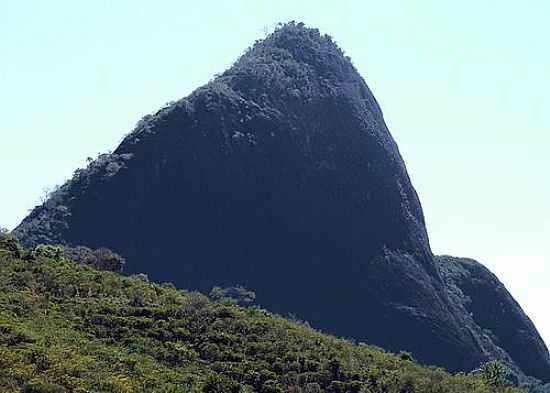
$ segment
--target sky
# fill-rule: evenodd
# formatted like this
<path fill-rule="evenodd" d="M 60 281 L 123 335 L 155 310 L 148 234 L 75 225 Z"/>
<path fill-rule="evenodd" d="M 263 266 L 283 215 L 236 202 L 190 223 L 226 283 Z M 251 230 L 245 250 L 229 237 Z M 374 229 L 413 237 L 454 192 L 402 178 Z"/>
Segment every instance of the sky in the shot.
<path fill-rule="evenodd" d="M 65 181 L 88 158 L 114 149 L 142 116 L 155 111 L 168 102 L 185 96 L 232 64 L 245 49 L 280 22 L 295 20 L 330 34 L 352 60 L 380 103 L 388 126 L 401 151 L 424 209 L 433 252 L 474 258 L 485 264 L 497 275 L 535 323 L 546 342 L 550 344 L 549 280 L 550 276 L 550 93 L 550 2 L 546 0 L 514 1 L 465 0 L 458 2 L 389 0 L 377 1 L 279 0 L 273 3 L 254 0 L 148 1 L 133 0 L 76 2 L 71 0 L 25 1 L 0 1 L 0 225 L 12 230 L 39 201 L 45 190 Z"/>

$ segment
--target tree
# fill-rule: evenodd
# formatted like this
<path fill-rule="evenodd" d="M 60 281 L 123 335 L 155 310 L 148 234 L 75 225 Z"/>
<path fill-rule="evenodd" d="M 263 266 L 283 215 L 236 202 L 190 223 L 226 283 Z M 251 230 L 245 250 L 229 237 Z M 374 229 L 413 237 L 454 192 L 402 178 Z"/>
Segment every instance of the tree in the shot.
<path fill-rule="evenodd" d="M 107 248 L 103 247 L 93 250 L 84 246 L 78 246 L 74 247 L 67 247 L 64 251 L 64 256 L 80 264 L 88 265 L 100 270 L 116 272 L 122 272 L 124 266 L 126 262 L 124 257 Z"/>
<path fill-rule="evenodd" d="M 124 266 L 126 262 L 124 258 L 118 254 L 107 248 L 102 247 L 94 251 L 94 254 L 97 258 L 95 266 L 97 269 L 115 272 L 122 272 Z"/>
<path fill-rule="evenodd" d="M 507 386 L 508 382 L 506 378 L 509 372 L 507 368 L 503 364 L 496 360 L 485 363 L 480 368 L 482 379 L 490 386 L 497 388 L 502 388 Z"/>
<path fill-rule="evenodd" d="M 32 257 L 36 258 L 41 257 L 53 259 L 59 261 L 64 257 L 64 248 L 61 246 L 52 245 L 48 244 L 38 244 L 31 252 Z"/>
<path fill-rule="evenodd" d="M 224 300 L 235 304 L 244 305 L 248 304 L 253 303 L 256 297 L 255 292 L 248 290 L 242 286 L 225 287 L 225 288 L 216 286 L 212 288 L 209 294 L 210 298 L 216 301 L 220 301 Z"/>
<path fill-rule="evenodd" d="M 0 228 L 0 250 L 4 250 L 8 254 L 14 257 L 19 258 L 23 255 L 23 249 L 20 244 L 17 238 L 13 235 L 5 228 Z"/>
<path fill-rule="evenodd" d="M 97 261 L 97 257 L 95 255 L 93 250 L 87 247 L 83 246 L 77 246 L 75 247 L 66 247 L 64 253 L 67 258 L 70 259 L 79 264 L 95 266 Z"/>
<path fill-rule="evenodd" d="M 242 390 L 240 384 L 233 380 L 221 374 L 211 374 L 207 379 L 205 384 L 203 388 L 203 393 L 238 393 Z"/>

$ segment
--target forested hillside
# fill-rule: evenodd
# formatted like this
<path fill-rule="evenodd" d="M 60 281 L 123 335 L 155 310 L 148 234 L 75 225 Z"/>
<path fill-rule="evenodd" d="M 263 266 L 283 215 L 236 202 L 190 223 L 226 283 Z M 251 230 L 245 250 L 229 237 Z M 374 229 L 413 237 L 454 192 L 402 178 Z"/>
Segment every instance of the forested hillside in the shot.
<path fill-rule="evenodd" d="M 1 234 L 0 239 L 0 391 L 5 392 L 231 392 L 278 392 L 447 393 L 465 393 L 516 392 L 505 386 L 503 369 L 492 362 L 474 375 L 461 373 L 453 376 L 441 369 L 419 366 L 408 353 L 388 354 L 377 348 L 326 335 L 311 328 L 307 323 L 288 320 L 257 307 L 245 308 L 235 305 L 233 299 L 221 297 L 215 302 L 200 294 L 177 290 L 170 284 L 151 284 L 143 275 L 130 277 L 96 268 L 113 268 L 112 264 L 97 263 L 97 259 L 79 264 L 69 259 L 62 247 L 40 246 L 25 251 L 11 234 Z"/>

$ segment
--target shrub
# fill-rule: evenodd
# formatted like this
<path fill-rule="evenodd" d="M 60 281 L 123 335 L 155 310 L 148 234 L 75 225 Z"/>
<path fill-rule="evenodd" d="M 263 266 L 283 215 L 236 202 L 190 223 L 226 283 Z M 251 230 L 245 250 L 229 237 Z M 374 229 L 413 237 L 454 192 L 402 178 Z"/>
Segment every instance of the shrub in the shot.
<path fill-rule="evenodd" d="M 322 391 L 321 386 L 317 383 L 310 383 L 306 384 L 304 389 L 304 393 L 322 393 Z"/>
<path fill-rule="evenodd" d="M 33 350 L 30 355 L 30 359 L 31 361 L 35 366 L 35 368 L 37 372 L 41 372 L 45 371 L 50 367 L 50 363 L 46 352 L 42 350 Z"/>
<path fill-rule="evenodd" d="M 84 246 L 77 246 L 75 247 L 67 247 L 64 251 L 64 256 L 78 263 L 91 266 L 99 270 L 116 272 L 121 273 L 126 262 L 124 258 L 120 255 L 107 248 L 103 247 L 94 250 Z"/>
<path fill-rule="evenodd" d="M 100 270 L 103 270 L 115 272 L 122 272 L 123 268 L 125 264 L 125 259 L 111 250 L 107 248 L 102 247 L 94 251 L 94 254 L 97 259 L 94 266 L 95 267 Z"/>
<path fill-rule="evenodd" d="M 240 384 L 233 380 L 229 378 L 219 374 L 211 374 L 208 378 L 203 388 L 203 393 L 239 393 L 241 390 Z"/>
<path fill-rule="evenodd" d="M 228 301 L 235 304 L 244 305 L 253 303 L 256 297 L 255 292 L 248 290 L 242 286 L 235 286 L 223 288 L 216 286 L 211 289 L 209 296 L 212 300 L 219 301 Z"/>
<path fill-rule="evenodd" d="M 93 266 L 96 264 L 97 258 L 94 254 L 93 250 L 87 247 L 83 246 L 78 246 L 74 247 L 66 247 L 64 253 L 66 257 L 80 264 Z"/>
<path fill-rule="evenodd" d="M 60 246 L 45 244 L 40 244 L 35 247 L 31 252 L 31 256 L 34 258 L 39 258 L 39 257 L 51 259 L 58 261 L 62 260 L 64 256 L 64 247 Z"/>
<path fill-rule="evenodd" d="M 4 250 L 11 256 L 16 258 L 20 258 L 23 254 L 23 249 L 20 244 L 18 240 L 15 236 L 11 234 L 4 228 L 0 228 L 0 250 Z"/>
<path fill-rule="evenodd" d="M 415 359 L 414 358 L 410 352 L 402 351 L 398 354 L 398 355 L 401 360 L 408 361 L 415 361 Z"/>
<path fill-rule="evenodd" d="M 483 380 L 490 386 L 497 388 L 502 388 L 508 385 L 507 379 L 506 378 L 509 371 L 503 364 L 498 361 L 494 360 L 486 363 L 482 365 L 480 369 Z"/>
<path fill-rule="evenodd" d="M 53 383 L 45 382 L 39 381 L 41 382 L 33 382 L 26 384 L 23 388 L 23 393 L 64 393 L 67 391 L 61 386 Z"/>

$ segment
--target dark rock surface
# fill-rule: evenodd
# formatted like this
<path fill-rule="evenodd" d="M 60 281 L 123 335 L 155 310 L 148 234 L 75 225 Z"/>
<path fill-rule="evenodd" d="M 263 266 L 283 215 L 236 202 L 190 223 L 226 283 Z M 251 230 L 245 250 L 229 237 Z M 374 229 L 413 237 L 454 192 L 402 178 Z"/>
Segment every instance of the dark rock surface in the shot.
<path fill-rule="evenodd" d="M 446 256 L 437 256 L 436 260 L 441 270 L 449 295 L 456 303 L 460 303 L 471 316 L 474 322 L 475 334 L 481 347 L 488 353 L 497 353 L 496 345 L 501 348 L 525 374 L 547 381 L 550 373 L 550 357 L 547 347 L 529 318 L 496 276 L 480 263 L 471 259 Z M 509 358 L 503 357 L 504 362 L 510 364 Z"/>
<path fill-rule="evenodd" d="M 173 282 L 180 287 L 208 291 L 214 286 L 242 285 L 256 292 L 259 304 L 275 312 L 295 314 L 325 331 L 366 341 L 394 351 L 407 350 L 424 363 L 441 365 L 453 370 L 471 370 L 502 351 L 493 344 L 481 349 L 476 326 L 460 301 L 448 294 L 429 246 L 422 209 L 396 145 L 386 127 L 379 106 L 361 76 L 330 38 L 299 24 L 288 24 L 248 50 L 230 69 L 190 95 L 143 119 L 112 154 L 102 156 L 55 192 L 45 204 L 35 209 L 15 231 L 26 245 L 44 242 L 112 248 L 126 257 L 129 272 L 145 272 L 154 280 Z M 550 376 L 548 359 L 537 367 L 516 353 L 522 369 L 547 380 Z M 531 337 L 537 333 L 531 324 Z"/>

